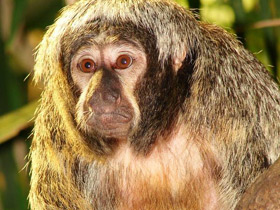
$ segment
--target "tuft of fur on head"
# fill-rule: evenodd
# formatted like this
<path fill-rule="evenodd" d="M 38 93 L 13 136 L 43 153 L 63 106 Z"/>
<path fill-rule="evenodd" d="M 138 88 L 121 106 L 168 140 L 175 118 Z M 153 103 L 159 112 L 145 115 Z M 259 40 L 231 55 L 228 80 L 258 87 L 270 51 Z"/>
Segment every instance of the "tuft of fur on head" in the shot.
<path fill-rule="evenodd" d="M 159 52 L 158 59 L 163 65 L 169 58 L 176 58 L 181 56 L 189 48 L 188 55 L 189 56 L 193 55 L 191 49 L 197 47 L 199 34 L 198 28 L 194 26 L 195 19 L 190 13 L 171 1 L 151 0 L 153 1 L 139 0 L 134 1 L 128 0 L 123 1 L 111 0 L 100 0 L 84 1 L 82 0 L 73 5 L 66 7 L 62 11 L 61 15 L 54 25 L 50 27 L 38 49 L 36 57 L 41 59 L 36 59 L 35 72 L 35 79 L 37 80 L 41 78 L 46 82 L 50 78 L 50 74 L 55 72 L 46 72 L 42 69 L 57 69 L 47 65 L 55 65 L 59 63 L 61 50 L 61 44 L 60 40 L 67 34 L 70 34 L 84 27 L 89 23 L 99 19 L 109 22 L 113 24 L 117 22 L 121 23 L 132 22 L 136 28 L 139 27 L 145 28 L 157 37 L 156 44 Z M 44 61 L 57 61 L 52 64 Z M 171 20 L 178 20 L 175 22 L 169 21 Z M 193 33 L 188 33 L 188 31 L 192 31 Z M 43 54 L 48 56 L 44 56 L 41 60 Z M 179 31 L 181 33 L 175 33 Z"/>

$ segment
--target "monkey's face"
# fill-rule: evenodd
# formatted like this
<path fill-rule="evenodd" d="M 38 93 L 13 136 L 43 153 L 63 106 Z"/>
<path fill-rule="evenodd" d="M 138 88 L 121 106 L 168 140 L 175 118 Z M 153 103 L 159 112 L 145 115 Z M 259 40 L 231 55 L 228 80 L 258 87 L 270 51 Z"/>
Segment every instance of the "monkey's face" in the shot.
<path fill-rule="evenodd" d="M 74 83 L 80 91 L 77 107 L 77 120 L 82 130 L 88 133 L 94 133 L 106 138 L 125 139 L 130 131 L 138 121 L 139 117 L 139 109 L 133 93 L 138 78 L 142 76 L 146 68 L 146 57 L 144 51 L 140 45 L 134 42 L 120 41 L 107 42 L 94 39 L 90 45 L 82 46 L 73 57 L 71 63 L 71 75 Z"/>
<path fill-rule="evenodd" d="M 188 89 L 183 87 L 186 83 L 182 74 L 189 74 L 183 64 L 185 53 L 173 59 L 170 57 L 163 62 L 159 60 L 159 52 L 157 48 L 156 37 L 148 30 L 130 23 L 113 25 L 109 23 L 96 20 L 73 33 L 65 35 L 62 42 L 62 64 L 77 100 L 75 119 L 79 130 L 87 144 L 95 151 L 101 154 L 108 154 L 114 150 L 116 143 L 120 141 L 128 143 L 138 152 L 147 153 L 158 137 L 168 130 L 176 120 L 176 116 L 180 108 L 177 104 L 182 104 L 187 93 Z"/>

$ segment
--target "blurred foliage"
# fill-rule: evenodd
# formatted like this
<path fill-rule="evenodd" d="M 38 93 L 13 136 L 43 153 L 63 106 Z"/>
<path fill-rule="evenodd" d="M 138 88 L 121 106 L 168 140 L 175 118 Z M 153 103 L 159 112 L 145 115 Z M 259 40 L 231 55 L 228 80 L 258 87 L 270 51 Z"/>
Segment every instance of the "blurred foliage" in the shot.
<path fill-rule="evenodd" d="M 0 69 L 1 73 L 0 82 L 0 119 L 0 210 L 22 210 L 28 208 L 27 198 L 29 186 L 29 179 L 27 170 L 23 169 L 27 162 L 26 157 L 30 143 L 31 124 L 32 124 L 31 118 L 37 103 L 32 101 L 39 99 L 40 87 L 34 87 L 31 77 L 26 78 L 33 68 L 33 50 L 40 41 L 45 31 L 47 26 L 53 22 L 60 8 L 66 4 L 63 0 L 0 0 Z M 200 15 L 201 20 L 224 27 L 228 31 L 237 34 L 237 38 L 244 43 L 245 47 L 255 54 L 265 65 L 277 81 L 280 75 L 280 0 L 178 0 L 176 1 Z M 64 0 L 70 4 L 76 0 Z"/>
<path fill-rule="evenodd" d="M 27 197 L 29 189 L 29 179 L 27 170 L 23 169 L 27 163 L 26 157 L 30 143 L 30 139 L 27 139 L 31 132 L 31 120 L 37 103 L 32 101 L 38 99 L 40 91 L 32 85 L 31 78 L 25 79 L 32 70 L 33 66 L 33 50 L 41 39 L 47 25 L 50 25 L 56 17 L 58 11 L 65 3 L 61 0 L 0 0 L 0 69 L 1 73 L 0 82 L 0 115 L 4 115 L 0 119 L 0 210 L 21 210 L 28 209 Z M 13 113 L 5 114 L 12 111 Z"/>

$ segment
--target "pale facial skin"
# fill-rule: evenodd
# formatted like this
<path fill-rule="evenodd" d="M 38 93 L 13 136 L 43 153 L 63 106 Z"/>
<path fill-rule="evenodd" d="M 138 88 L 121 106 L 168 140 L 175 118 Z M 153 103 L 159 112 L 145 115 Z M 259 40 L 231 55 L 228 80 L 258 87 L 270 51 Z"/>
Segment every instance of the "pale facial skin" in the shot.
<path fill-rule="evenodd" d="M 78 115 L 77 120 L 85 130 L 89 130 L 94 127 L 97 128 L 99 133 L 106 137 L 111 137 L 121 139 L 126 137 L 131 127 L 136 124 L 139 117 L 139 109 L 133 95 L 134 88 L 138 80 L 144 73 L 146 69 L 146 56 L 142 48 L 133 43 L 121 41 L 112 43 L 99 45 L 95 44 L 83 47 L 76 53 L 71 62 L 71 73 L 74 82 L 81 91 L 81 95 L 79 99 L 78 108 Z"/>

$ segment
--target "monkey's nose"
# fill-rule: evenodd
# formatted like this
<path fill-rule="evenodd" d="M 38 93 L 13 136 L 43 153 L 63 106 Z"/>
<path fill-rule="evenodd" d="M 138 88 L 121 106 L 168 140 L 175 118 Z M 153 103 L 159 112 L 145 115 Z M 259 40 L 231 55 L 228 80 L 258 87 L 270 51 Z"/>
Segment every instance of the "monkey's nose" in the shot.
<path fill-rule="evenodd" d="M 108 91 L 104 91 L 104 93 L 101 93 L 102 101 L 103 99 L 104 103 L 119 105 L 121 99 L 119 91 L 115 90 L 106 90 Z"/>
<path fill-rule="evenodd" d="M 119 106 L 121 102 L 121 97 L 119 91 L 109 90 L 104 89 L 94 93 L 88 103 L 88 105 L 92 111 L 96 113 L 97 114 L 111 113 L 115 111 Z"/>

